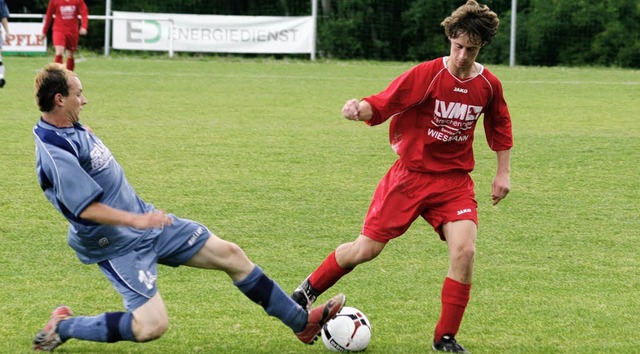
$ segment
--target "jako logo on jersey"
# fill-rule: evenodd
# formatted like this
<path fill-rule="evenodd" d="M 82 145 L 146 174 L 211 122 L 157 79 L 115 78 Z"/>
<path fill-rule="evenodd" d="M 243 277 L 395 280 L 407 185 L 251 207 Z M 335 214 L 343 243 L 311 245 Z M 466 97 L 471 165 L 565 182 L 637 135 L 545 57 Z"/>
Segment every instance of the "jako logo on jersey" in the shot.
<path fill-rule="evenodd" d="M 469 105 L 457 102 L 444 102 L 436 99 L 434 112 L 436 117 L 446 119 L 454 119 L 464 121 L 473 121 L 478 119 L 482 111 L 483 107 L 479 106 Z"/>
<path fill-rule="evenodd" d="M 464 94 L 468 93 L 468 90 L 466 89 L 455 87 L 454 88 L 454 92 L 455 92 L 466 93 Z"/>
<path fill-rule="evenodd" d="M 140 282 L 145 284 L 148 289 L 152 289 L 156 280 L 157 276 L 154 275 L 148 271 L 146 271 L 140 270 L 139 273 L 138 279 Z"/>
<path fill-rule="evenodd" d="M 457 211 L 457 215 L 459 215 L 467 213 L 471 213 L 473 211 L 469 208 L 465 208 L 467 209 L 464 209 Z"/>

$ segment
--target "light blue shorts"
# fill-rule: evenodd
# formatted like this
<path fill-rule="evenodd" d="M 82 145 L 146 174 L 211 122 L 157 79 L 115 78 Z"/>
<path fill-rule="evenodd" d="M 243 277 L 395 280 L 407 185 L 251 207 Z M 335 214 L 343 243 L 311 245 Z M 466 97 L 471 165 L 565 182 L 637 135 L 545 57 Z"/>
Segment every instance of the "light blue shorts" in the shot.
<path fill-rule="evenodd" d="M 137 248 L 127 254 L 98 263 L 99 268 L 123 298 L 124 307 L 129 311 L 133 311 L 148 301 L 157 291 L 156 281 L 157 277 L 157 265 L 161 264 L 176 267 L 183 264 L 192 258 L 203 246 L 210 235 L 210 231 L 204 226 L 196 222 L 171 215 L 173 221 L 172 225 L 166 226 L 141 241 Z"/>

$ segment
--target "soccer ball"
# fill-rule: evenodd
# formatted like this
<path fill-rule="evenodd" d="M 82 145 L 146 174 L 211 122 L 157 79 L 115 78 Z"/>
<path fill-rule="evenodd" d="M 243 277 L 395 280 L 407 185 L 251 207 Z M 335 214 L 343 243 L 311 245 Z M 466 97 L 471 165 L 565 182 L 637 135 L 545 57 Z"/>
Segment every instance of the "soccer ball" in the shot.
<path fill-rule="evenodd" d="M 323 327 L 321 331 L 321 336 L 324 344 L 329 350 L 337 352 L 361 351 L 367 348 L 371 338 L 371 325 L 366 315 L 361 311 L 352 307 L 343 307 L 334 318 L 327 322 Z"/>

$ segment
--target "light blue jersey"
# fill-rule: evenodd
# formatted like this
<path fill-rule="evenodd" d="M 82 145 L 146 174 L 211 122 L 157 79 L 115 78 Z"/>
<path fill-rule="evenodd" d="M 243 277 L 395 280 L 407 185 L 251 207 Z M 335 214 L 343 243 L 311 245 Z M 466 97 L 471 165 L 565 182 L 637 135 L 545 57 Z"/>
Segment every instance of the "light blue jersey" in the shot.
<path fill-rule="evenodd" d="M 40 185 L 46 197 L 65 217 L 70 223 L 68 234 L 68 242 L 83 263 L 95 263 L 124 254 L 134 249 L 141 240 L 154 236 L 161 231 L 157 229 L 138 230 L 132 227 L 104 225 L 81 219 L 79 215 L 93 202 L 99 202 L 114 208 L 138 214 L 150 212 L 154 209 L 152 205 L 145 202 L 140 198 L 128 182 L 121 167 L 101 140 L 79 123 L 67 128 L 58 128 L 49 124 L 41 119 L 33 129 L 36 146 L 36 171 Z"/>
<path fill-rule="evenodd" d="M 90 131 L 78 123 L 66 128 L 57 128 L 41 119 L 33 129 L 36 146 L 36 171 L 40 185 L 45 195 L 53 205 L 69 222 L 68 243 L 76 252 L 80 260 L 85 263 L 96 263 L 105 276 L 121 295 L 127 312 L 111 312 L 98 316 L 75 316 L 56 323 L 59 344 L 69 338 L 107 342 L 126 340 L 135 341 L 132 313 L 144 305 L 157 294 L 158 264 L 176 267 L 184 264 L 195 257 L 212 238 L 212 233 L 202 224 L 170 214 L 171 223 L 162 228 L 139 230 L 130 227 L 102 225 L 82 219 L 78 216 L 92 203 L 99 202 L 114 208 L 138 214 L 154 211 L 153 206 L 141 200 L 127 181 L 121 166 L 117 163 L 109 149 Z M 268 314 L 278 318 L 298 335 L 299 339 L 307 342 L 309 316 L 306 310 L 293 301 L 286 293 L 256 265 L 244 279 L 233 281 L 235 285 L 251 300 L 261 305 Z M 232 263 L 244 257 L 226 246 L 217 251 L 227 256 L 214 256 L 212 242 L 204 254 L 191 266 L 202 267 L 224 259 Z M 52 344 L 47 340 L 39 339 L 40 333 L 49 333 L 42 330 L 34 341 L 35 349 L 56 348 L 40 344 Z M 157 302 L 146 309 L 162 310 L 162 301 L 159 297 Z M 226 272 L 241 268 L 237 265 L 229 264 Z M 333 316 L 341 308 L 335 306 Z M 328 305 L 320 308 L 327 312 Z M 212 263 L 206 263 L 205 258 Z"/>
<path fill-rule="evenodd" d="M 5 0 L 0 0 L 0 20 L 4 18 L 9 18 L 10 14 L 7 6 Z M 0 24 L 0 49 L 2 49 L 3 41 L 5 35 L 3 32 L 3 28 Z M 1 66 L 2 59 L 0 55 L 0 64 Z"/>
<path fill-rule="evenodd" d="M 0 0 L 0 19 L 5 18 L 9 18 L 10 16 L 9 10 L 6 4 L 5 0 Z"/>

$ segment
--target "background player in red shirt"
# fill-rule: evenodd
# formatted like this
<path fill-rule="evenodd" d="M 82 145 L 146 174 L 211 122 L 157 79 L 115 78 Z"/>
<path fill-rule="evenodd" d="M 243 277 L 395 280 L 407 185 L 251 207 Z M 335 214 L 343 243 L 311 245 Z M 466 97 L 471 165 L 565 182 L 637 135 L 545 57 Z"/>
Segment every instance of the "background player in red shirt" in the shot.
<path fill-rule="evenodd" d="M 481 48 L 491 42 L 497 31 L 499 21 L 497 15 L 487 7 L 471 0 L 456 10 L 441 23 L 450 42 L 450 52 L 448 56 L 422 63 L 399 76 L 381 93 L 367 97 L 360 101 L 354 99 L 347 101 L 341 112 L 348 120 L 363 121 L 372 127 L 390 119 L 390 142 L 399 158 L 378 185 L 359 236 L 354 241 L 340 245 L 322 263 L 292 294 L 292 298 L 304 306 L 310 306 L 316 298 L 357 266 L 378 256 L 388 241 L 403 234 L 418 217 L 424 218 L 448 245 L 450 264 L 442 289 L 441 297 L 442 305 L 440 318 L 436 326 L 432 346 L 435 351 L 467 352 L 455 339 L 469 298 L 473 269 L 477 231 L 477 207 L 473 182 L 469 174 L 475 168 L 472 146 L 476 124 L 481 114 L 489 147 L 497 153 L 497 172 L 492 185 L 492 197 L 494 205 L 506 196 L 510 188 L 509 166 L 512 143 L 511 121 L 500 82 L 495 76 L 475 60 Z"/>
<path fill-rule="evenodd" d="M 83 0 L 50 0 L 44 20 L 43 30 L 43 34 L 46 35 L 53 21 L 53 29 L 52 38 L 55 50 L 55 57 L 54 61 L 57 63 L 63 63 L 63 54 L 67 55 L 66 68 L 69 70 L 74 70 L 75 66 L 74 54 L 77 49 L 79 40 L 79 35 L 86 35 L 88 27 L 88 8 Z M 78 26 L 78 15 L 82 16 L 80 28 Z M 51 18 L 55 13 L 55 19 Z"/>

